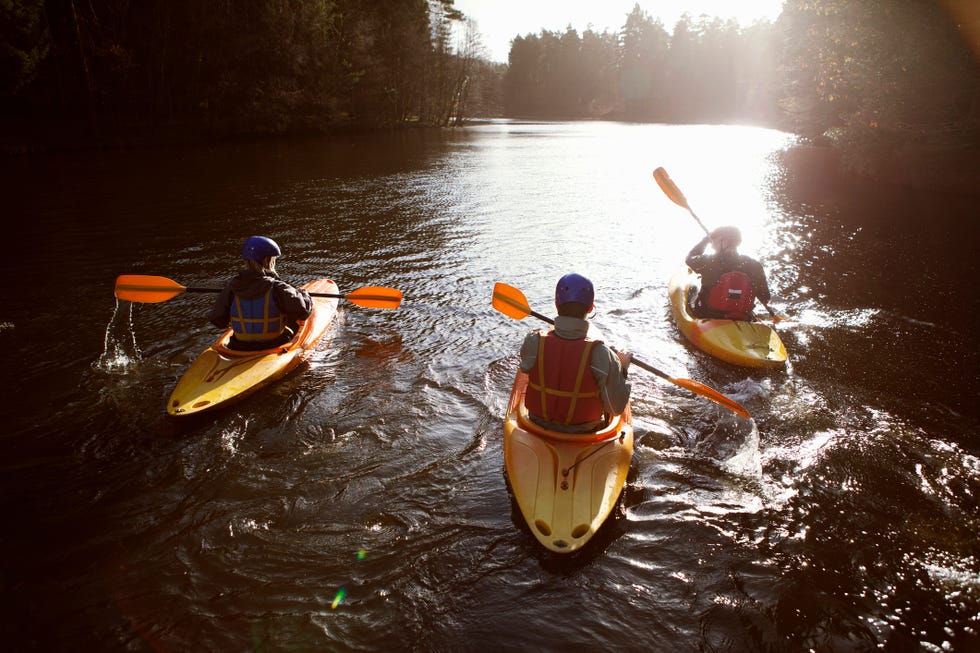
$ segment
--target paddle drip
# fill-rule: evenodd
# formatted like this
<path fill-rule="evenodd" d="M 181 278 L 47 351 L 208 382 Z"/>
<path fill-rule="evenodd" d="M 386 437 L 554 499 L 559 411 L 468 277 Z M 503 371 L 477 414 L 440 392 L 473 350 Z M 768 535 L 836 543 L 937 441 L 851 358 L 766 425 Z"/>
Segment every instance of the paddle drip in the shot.
<path fill-rule="evenodd" d="M 140 353 L 137 346 L 132 321 L 132 302 L 117 299 L 115 309 L 106 330 L 104 346 L 104 351 L 95 366 L 105 371 L 114 371 L 123 369 L 140 360 Z"/>

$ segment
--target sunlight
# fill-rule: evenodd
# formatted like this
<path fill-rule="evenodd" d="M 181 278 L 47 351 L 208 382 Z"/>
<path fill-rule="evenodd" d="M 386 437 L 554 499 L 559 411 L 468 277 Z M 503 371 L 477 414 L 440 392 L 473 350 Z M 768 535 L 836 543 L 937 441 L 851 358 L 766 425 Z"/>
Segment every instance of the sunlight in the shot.
<path fill-rule="evenodd" d="M 695 125 L 664 130 L 644 146 L 634 148 L 632 154 L 636 166 L 645 168 L 645 178 L 636 192 L 652 192 L 651 211 L 663 218 L 658 226 L 679 238 L 675 245 L 688 249 L 705 234 L 686 209 L 675 204 L 662 193 L 652 178 L 652 170 L 663 166 L 686 197 L 691 208 L 708 230 L 724 225 L 735 225 L 743 232 L 743 253 L 757 251 L 765 243 L 771 208 L 765 185 L 773 173 L 772 154 L 790 143 L 794 137 L 779 131 L 754 127 Z"/>

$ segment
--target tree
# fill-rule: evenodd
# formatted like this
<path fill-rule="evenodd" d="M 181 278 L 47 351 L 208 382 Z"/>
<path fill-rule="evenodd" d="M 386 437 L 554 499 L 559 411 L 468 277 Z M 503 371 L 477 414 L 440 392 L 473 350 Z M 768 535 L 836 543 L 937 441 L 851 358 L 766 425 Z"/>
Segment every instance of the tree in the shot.
<path fill-rule="evenodd" d="M 47 57 L 50 50 L 50 37 L 43 25 L 43 0 L 25 0 L 18 2 L 0 3 L 0 64 L 0 94 L 15 95 L 35 79 L 40 63 Z"/>
<path fill-rule="evenodd" d="M 539 98 L 542 85 L 543 70 L 541 64 L 543 57 L 543 49 L 541 40 L 537 35 L 529 34 L 523 37 L 518 36 L 513 40 L 508 59 L 509 65 L 503 81 L 504 103 L 508 115 L 517 116 L 532 116 L 542 109 Z"/>
<path fill-rule="evenodd" d="M 620 89 L 624 102 L 624 115 L 633 119 L 649 119 L 662 114 L 666 104 L 665 96 L 673 91 L 667 87 L 666 64 L 671 41 L 660 19 L 654 20 L 636 4 L 628 16 L 621 34 L 620 71 Z"/>
<path fill-rule="evenodd" d="M 784 60 L 788 72 L 783 104 L 793 127 L 809 133 L 821 133 L 838 126 L 863 133 L 869 130 L 907 130 L 915 126 L 954 124 L 970 120 L 970 106 L 979 86 L 977 66 L 959 31 L 939 4 L 926 0 L 795 0 L 788 2 L 779 21 L 787 42 Z"/>
<path fill-rule="evenodd" d="M 788 75 L 780 106 L 785 110 L 789 128 L 807 134 L 826 134 L 840 153 L 842 165 L 850 175 L 923 187 L 975 191 L 980 162 L 980 127 L 977 104 L 980 93 L 980 71 L 967 43 L 970 22 L 953 22 L 945 6 L 966 12 L 967 3 L 948 2 L 943 5 L 927 0 L 795 0 L 787 5 L 779 22 L 786 36 L 785 67 Z M 973 21 L 980 21 L 980 5 L 973 3 Z"/>
<path fill-rule="evenodd" d="M 598 33 L 588 28 L 582 35 L 581 52 L 581 69 L 579 76 L 582 86 L 581 109 L 584 115 L 591 117 L 608 117 L 621 110 L 621 102 L 619 92 L 619 71 L 618 67 L 619 51 L 618 36 L 607 32 Z"/>
<path fill-rule="evenodd" d="M 778 119 L 778 88 L 779 70 L 776 64 L 780 50 L 776 33 L 771 23 L 761 20 L 742 30 L 735 49 L 735 102 L 734 115 L 744 118 L 752 122 L 773 123 Z"/>

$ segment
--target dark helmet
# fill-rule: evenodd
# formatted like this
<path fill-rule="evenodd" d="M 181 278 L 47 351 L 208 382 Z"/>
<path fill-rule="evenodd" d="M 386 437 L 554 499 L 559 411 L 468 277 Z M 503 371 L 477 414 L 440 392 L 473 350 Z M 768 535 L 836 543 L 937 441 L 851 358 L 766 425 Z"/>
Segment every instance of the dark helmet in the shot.
<path fill-rule="evenodd" d="M 247 260 L 260 261 L 268 257 L 277 256 L 281 256 L 281 251 L 276 242 L 269 238 L 262 236 L 251 236 L 245 241 L 242 252 L 242 257 Z"/>
<path fill-rule="evenodd" d="M 719 239 L 723 239 L 732 242 L 733 246 L 736 247 L 742 242 L 741 234 L 738 228 L 733 226 L 723 226 L 717 228 L 711 232 L 710 237 L 712 240 Z"/>
<path fill-rule="evenodd" d="M 555 305 L 559 306 L 567 302 L 577 302 L 583 304 L 587 307 L 592 307 L 594 300 L 594 290 L 592 282 L 585 277 L 576 273 L 565 274 L 558 282 L 555 291 Z"/>

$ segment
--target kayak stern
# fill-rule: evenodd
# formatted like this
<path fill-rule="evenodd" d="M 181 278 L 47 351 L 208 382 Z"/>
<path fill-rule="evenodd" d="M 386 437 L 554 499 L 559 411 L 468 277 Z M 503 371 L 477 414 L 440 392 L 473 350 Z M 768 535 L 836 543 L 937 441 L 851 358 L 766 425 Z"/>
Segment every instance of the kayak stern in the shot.
<path fill-rule="evenodd" d="M 633 452 L 633 432 L 629 407 L 605 428 L 595 433 L 571 434 L 544 429 L 531 422 L 522 403 L 527 384 L 527 374 L 518 372 L 504 426 L 504 449 L 505 465 L 514 497 L 531 532 L 544 547 L 556 553 L 570 553 L 583 547 L 600 528 L 612 511 L 624 488 Z"/>

